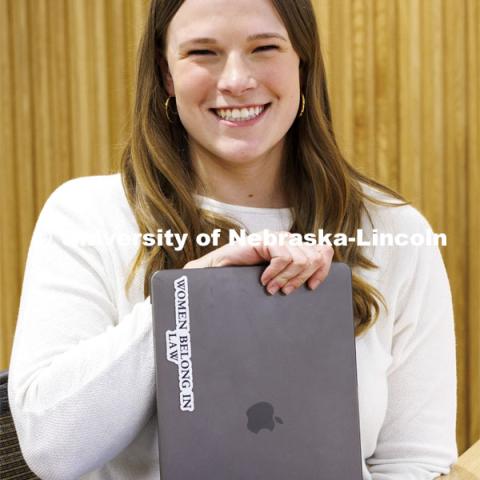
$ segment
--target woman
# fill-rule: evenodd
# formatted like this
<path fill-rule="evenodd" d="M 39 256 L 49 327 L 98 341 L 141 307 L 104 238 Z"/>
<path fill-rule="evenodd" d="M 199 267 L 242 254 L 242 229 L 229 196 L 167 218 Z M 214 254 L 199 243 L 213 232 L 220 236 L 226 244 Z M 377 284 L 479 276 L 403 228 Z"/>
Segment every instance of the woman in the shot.
<path fill-rule="evenodd" d="M 47 479 L 159 479 L 154 393 L 154 369 L 148 279 L 156 269 L 268 263 L 261 280 L 270 293 L 288 293 L 304 283 L 315 289 L 327 274 L 331 259 L 347 262 L 353 270 L 359 400 L 364 479 L 431 479 L 448 472 L 457 455 L 455 436 L 455 349 L 450 291 L 439 248 L 413 246 L 362 248 L 354 243 L 337 246 L 243 246 L 226 244 L 218 248 L 201 248 L 193 241 L 197 233 L 223 228 L 225 244 L 227 228 L 246 228 L 250 233 L 267 228 L 275 232 L 343 232 L 351 236 L 361 227 L 368 238 L 373 232 L 414 234 L 430 232 L 428 222 L 396 193 L 359 174 L 341 157 L 333 132 L 323 64 L 314 13 L 309 0 L 153 0 L 141 46 L 133 134 L 123 157 L 121 176 L 87 177 L 65 183 L 50 196 L 38 220 L 28 257 L 10 371 L 10 402 L 24 456 L 38 476 Z M 159 230 L 190 233 L 182 250 L 166 245 L 152 247 L 124 241 L 125 237 Z M 95 241 L 79 242 L 79 236 L 97 234 Z"/>

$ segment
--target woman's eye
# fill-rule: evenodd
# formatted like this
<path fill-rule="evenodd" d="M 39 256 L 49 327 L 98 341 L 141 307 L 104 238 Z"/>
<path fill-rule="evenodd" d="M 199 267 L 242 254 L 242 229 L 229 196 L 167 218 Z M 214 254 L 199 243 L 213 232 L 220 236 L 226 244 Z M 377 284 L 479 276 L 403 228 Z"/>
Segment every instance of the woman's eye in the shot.
<path fill-rule="evenodd" d="M 188 55 L 198 55 L 202 56 L 209 55 L 215 55 L 215 52 L 208 50 L 192 50 L 188 52 Z M 280 48 L 279 47 L 275 45 L 264 45 L 266 46 L 261 46 L 256 48 L 254 51 L 262 51 L 277 50 Z"/>
<path fill-rule="evenodd" d="M 214 54 L 214 52 L 207 50 L 193 50 L 188 52 L 188 55 L 201 55 Z"/>
<path fill-rule="evenodd" d="M 279 50 L 278 49 L 279 47 L 275 45 L 268 45 L 264 46 L 261 46 L 256 48 L 255 50 L 266 51 L 273 49 Z"/>

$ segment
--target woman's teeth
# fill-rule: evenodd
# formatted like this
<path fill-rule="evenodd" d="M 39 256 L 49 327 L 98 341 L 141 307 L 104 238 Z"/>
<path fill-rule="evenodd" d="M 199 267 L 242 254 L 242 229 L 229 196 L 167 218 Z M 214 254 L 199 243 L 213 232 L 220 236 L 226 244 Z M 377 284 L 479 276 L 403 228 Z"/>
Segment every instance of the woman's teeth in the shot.
<path fill-rule="evenodd" d="M 225 120 L 232 121 L 247 121 L 255 118 L 261 114 L 264 110 L 266 106 L 253 107 L 252 108 L 232 109 L 214 109 L 214 112 L 221 118 Z"/>

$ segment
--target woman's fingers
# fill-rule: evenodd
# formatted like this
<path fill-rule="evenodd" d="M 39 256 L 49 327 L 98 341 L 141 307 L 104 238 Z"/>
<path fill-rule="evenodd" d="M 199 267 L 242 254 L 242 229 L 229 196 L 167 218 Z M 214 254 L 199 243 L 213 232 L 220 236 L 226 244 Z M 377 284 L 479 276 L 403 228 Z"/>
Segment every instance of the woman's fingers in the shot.
<path fill-rule="evenodd" d="M 273 294 L 274 292 L 271 291 L 275 286 L 272 281 L 275 278 L 292 262 L 291 254 L 286 249 L 282 249 L 285 250 L 283 253 L 276 253 L 278 254 L 271 253 L 270 262 L 268 266 L 264 271 L 260 279 L 262 284 Z"/>
<path fill-rule="evenodd" d="M 284 294 L 289 294 L 306 282 L 310 289 L 315 289 L 325 279 L 328 274 L 333 256 L 333 247 L 322 245 L 309 245 L 293 246 L 287 245 L 285 246 L 277 246 L 268 248 L 271 258 L 270 264 L 265 270 L 261 278 L 262 283 L 270 294 L 274 294 L 281 289 Z"/>
<path fill-rule="evenodd" d="M 265 270 L 264 275 L 261 279 L 265 285 L 268 292 L 272 295 L 285 286 L 289 281 L 297 276 L 308 268 L 309 262 L 307 257 L 300 247 L 284 246 L 279 246 L 270 248 L 272 259 L 269 266 Z"/>
<path fill-rule="evenodd" d="M 280 290 L 287 295 L 305 283 L 313 290 L 325 279 L 329 272 L 334 252 L 332 246 L 307 244 L 293 245 L 288 243 L 289 232 L 272 232 L 265 229 L 263 239 L 260 243 L 253 246 L 249 244 L 227 244 L 211 252 L 200 258 L 186 264 L 184 268 L 201 268 L 234 265 L 255 265 L 264 261 L 269 262 L 262 275 L 260 280 L 270 294 L 274 294 Z M 276 242 L 267 241 L 267 237 L 272 239 L 272 235 L 276 238 Z"/>
<path fill-rule="evenodd" d="M 332 247 L 327 245 L 320 245 L 316 248 L 320 251 L 322 257 L 322 261 L 318 269 L 312 274 L 308 280 L 307 284 L 309 288 L 313 290 L 316 288 L 324 281 L 328 274 L 330 269 L 334 254 L 334 251 Z"/>
<path fill-rule="evenodd" d="M 289 277 L 288 281 L 283 285 L 282 290 L 284 294 L 289 294 L 302 285 L 314 275 L 318 274 L 318 271 L 323 269 L 325 263 L 327 263 L 327 259 L 319 250 L 312 246 L 308 245 L 300 248 L 307 260 L 303 268 L 299 270 L 296 276 L 293 275 Z"/>

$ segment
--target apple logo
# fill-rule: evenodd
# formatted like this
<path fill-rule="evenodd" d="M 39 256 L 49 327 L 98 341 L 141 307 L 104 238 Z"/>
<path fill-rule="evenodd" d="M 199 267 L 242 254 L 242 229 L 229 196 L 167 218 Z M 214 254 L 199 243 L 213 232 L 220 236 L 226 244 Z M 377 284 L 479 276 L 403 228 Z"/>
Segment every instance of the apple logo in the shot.
<path fill-rule="evenodd" d="M 259 402 L 249 407 L 246 413 L 248 419 L 247 426 L 248 430 L 256 434 L 262 429 L 266 429 L 273 431 L 275 425 L 275 421 L 280 424 L 283 424 L 283 420 L 279 417 L 274 415 L 274 409 L 271 403 L 265 402 Z"/>

